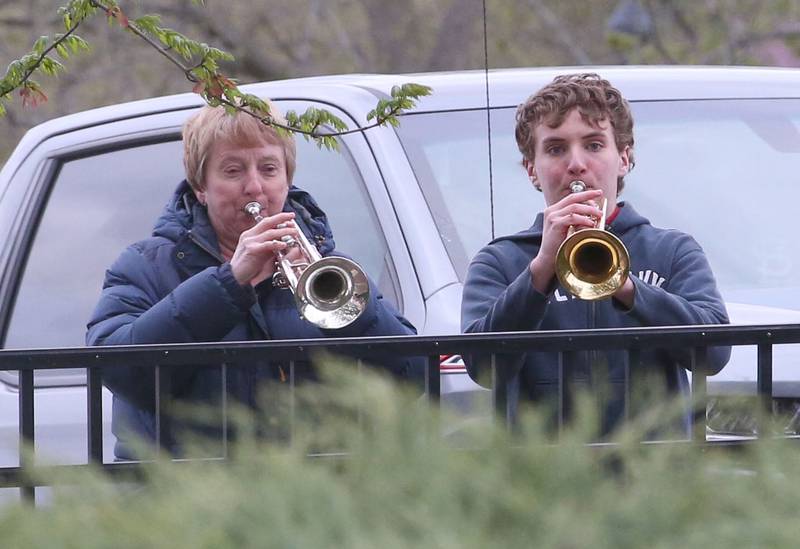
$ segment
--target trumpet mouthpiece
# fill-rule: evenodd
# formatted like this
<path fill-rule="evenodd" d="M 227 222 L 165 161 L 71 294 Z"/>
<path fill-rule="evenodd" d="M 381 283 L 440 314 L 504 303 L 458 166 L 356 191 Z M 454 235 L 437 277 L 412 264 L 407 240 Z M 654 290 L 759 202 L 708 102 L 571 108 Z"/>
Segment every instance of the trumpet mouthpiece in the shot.
<path fill-rule="evenodd" d="M 571 182 L 569 186 L 572 193 L 576 193 L 585 191 L 587 187 L 586 186 L 585 182 L 584 182 L 580 180 L 576 180 Z"/>
<path fill-rule="evenodd" d="M 257 202 L 253 201 L 246 204 L 243 209 L 246 213 L 252 217 L 256 223 L 260 222 L 264 218 L 261 214 L 262 206 Z"/>
<path fill-rule="evenodd" d="M 253 201 L 246 204 L 243 209 L 247 214 L 254 217 L 260 214 L 262 207 L 258 202 Z"/>

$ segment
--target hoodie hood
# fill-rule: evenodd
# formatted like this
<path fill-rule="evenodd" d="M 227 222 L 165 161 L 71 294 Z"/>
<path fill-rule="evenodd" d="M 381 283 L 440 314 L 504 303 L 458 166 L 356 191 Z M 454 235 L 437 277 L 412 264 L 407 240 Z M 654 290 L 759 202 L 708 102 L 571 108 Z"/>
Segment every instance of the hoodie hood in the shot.
<path fill-rule="evenodd" d="M 187 181 L 183 180 L 177 187 L 155 224 L 152 236 L 159 236 L 177 242 L 190 232 L 214 250 L 219 250 L 216 234 L 211 224 L 205 207 L 199 203 Z M 326 215 L 309 193 L 293 185 L 291 185 L 283 211 L 296 213 L 295 221 L 310 241 L 316 245 L 322 256 L 330 254 L 336 247 Z"/>
<path fill-rule="evenodd" d="M 620 235 L 639 225 L 645 225 L 650 223 L 648 219 L 636 212 L 631 204 L 624 202 L 618 203 L 619 213 L 611 224 L 607 225 L 606 229 L 610 232 L 616 235 Z M 502 241 L 527 242 L 541 243 L 543 228 L 543 213 L 539 212 L 532 226 L 528 229 L 519 232 L 515 234 L 498 237 L 491 241 L 490 244 Z"/>

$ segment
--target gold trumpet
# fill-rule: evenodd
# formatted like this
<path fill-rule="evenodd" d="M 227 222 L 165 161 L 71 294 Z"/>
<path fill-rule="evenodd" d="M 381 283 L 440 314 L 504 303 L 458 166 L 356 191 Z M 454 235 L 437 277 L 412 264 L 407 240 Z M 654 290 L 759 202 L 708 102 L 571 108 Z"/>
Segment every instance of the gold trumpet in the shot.
<path fill-rule="evenodd" d="M 578 298 L 586 300 L 597 300 L 612 295 L 627 281 L 630 262 L 628 251 L 620 239 L 605 229 L 606 209 L 607 201 L 604 197 L 602 207 L 602 215 L 596 227 L 576 230 L 574 226 L 569 229 L 568 236 L 558 249 L 556 260 L 556 275 L 563 287 Z M 577 180 L 570 183 L 571 193 L 586 191 L 586 185 L 583 181 Z"/>
<path fill-rule="evenodd" d="M 298 229 L 298 240 L 287 235 L 282 237 L 282 241 L 301 250 L 302 258 L 294 263 L 288 260 L 284 251 L 276 251 L 276 270 L 272 282 L 275 287 L 291 290 L 301 317 L 323 329 L 335 329 L 347 326 L 354 322 L 366 309 L 369 299 L 369 285 L 367 277 L 362 268 L 355 262 L 346 258 L 335 256 L 322 257 L 316 247 L 310 243 L 302 231 Z M 261 214 L 262 206 L 257 202 L 250 202 L 243 207 L 245 212 L 253 217 L 257 224 L 263 218 Z M 277 228 L 286 228 L 287 224 L 280 224 Z"/>

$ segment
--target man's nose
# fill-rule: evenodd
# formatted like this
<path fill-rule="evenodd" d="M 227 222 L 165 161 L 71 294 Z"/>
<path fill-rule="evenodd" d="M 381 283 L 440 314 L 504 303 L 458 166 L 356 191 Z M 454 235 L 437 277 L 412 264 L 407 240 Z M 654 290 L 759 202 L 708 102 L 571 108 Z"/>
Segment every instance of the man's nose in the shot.
<path fill-rule="evenodd" d="M 586 161 L 584 154 L 582 150 L 579 149 L 570 151 L 570 154 L 568 160 L 568 170 L 570 174 L 580 175 L 586 171 Z"/>

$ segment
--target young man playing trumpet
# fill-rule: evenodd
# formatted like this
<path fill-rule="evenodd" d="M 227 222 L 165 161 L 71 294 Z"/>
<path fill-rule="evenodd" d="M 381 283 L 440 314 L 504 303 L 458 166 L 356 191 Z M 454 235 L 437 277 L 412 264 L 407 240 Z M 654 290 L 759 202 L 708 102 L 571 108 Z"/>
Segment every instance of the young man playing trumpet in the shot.
<path fill-rule="evenodd" d="M 464 287 L 462 307 L 463 332 L 490 332 L 710 324 L 728 323 L 727 313 L 703 250 L 692 237 L 678 231 L 655 228 L 628 203 L 616 201 L 633 164 L 633 120 L 628 103 L 617 89 L 596 74 L 572 74 L 559 76 L 517 108 L 516 138 L 525 168 L 534 186 L 543 193 L 546 205 L 529 230 L 492 240 L 471 262 Z M 572 232 L 594 227 L 600 218 L 605 218 L 605 228 L 623 242 L 630 256 L 629 274 L 605 299 L 589 301 L 575 297 L 559 283 L 557 257 L 562 244 Z M 609 433 L 622 419 L 627 355 L 624 351 L 590 351 L 565 354 L 565 386 L 592 391 L 598 400 L 601 434 Z M 643 349 L 641 368 L 630 368 L 634 412 L 649 405 L 640 388 L 675 395 L 688 395 L 689 352 L 685 349 Z M 530 352 L 505 364 L 511 407 L 520 399 L 535 403 L 558 402 L 559 354 L 552 352 Z M 475 381 L 486 382 L 489 362 L 477 357 L 467 357 L 467 369 Z M 716 373 L 727 363 L 729 348 L 710 348 L 708 360 L 709 373 Z M 686 398 L 686 412 L 680 420 L 680 431 L 687 434 L 691 416 Z M 571 391 L 566 393 L 563 414 L 571 415 Z M 639 272 L 656 273 L 645 281 L 635 276 Z M 583 182 L 585 190 L 570 188 L 575 181 Z"/>

